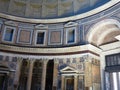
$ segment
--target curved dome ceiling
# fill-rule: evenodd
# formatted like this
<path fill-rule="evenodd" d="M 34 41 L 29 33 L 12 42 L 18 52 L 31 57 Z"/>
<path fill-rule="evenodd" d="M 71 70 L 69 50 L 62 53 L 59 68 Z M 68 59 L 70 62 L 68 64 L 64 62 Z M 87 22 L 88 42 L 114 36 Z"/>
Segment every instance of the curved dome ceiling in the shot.
<path fill-rule="evenodd" d="M 111 0 L 0 0 L 0 13 L 1 13 L 17 16 L 29 18 L 34 18 L 45 19 L 58 18 L 71 16 L 79 14 L 84 13 L 100 6 L 104 4 L 109 1 Z"/>

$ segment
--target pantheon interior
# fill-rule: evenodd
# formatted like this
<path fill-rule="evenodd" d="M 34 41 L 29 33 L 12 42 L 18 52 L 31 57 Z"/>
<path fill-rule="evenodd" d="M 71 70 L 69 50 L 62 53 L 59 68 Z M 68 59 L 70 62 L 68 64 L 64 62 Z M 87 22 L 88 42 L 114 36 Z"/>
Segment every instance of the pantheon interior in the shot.
<path fill-rule="evenodd" d="M 0 0 L 0 90 L 120 90 L 120 0 Z"/>

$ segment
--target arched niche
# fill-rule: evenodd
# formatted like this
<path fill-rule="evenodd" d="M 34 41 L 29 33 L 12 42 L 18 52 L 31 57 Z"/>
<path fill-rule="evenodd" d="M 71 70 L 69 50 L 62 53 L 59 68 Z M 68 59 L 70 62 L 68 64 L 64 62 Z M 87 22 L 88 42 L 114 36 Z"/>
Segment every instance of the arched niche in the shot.
<path fill-rule="evenodd" d="M 94 44 L 94 45 L 98 46 L 109 43 L 117 41 L 117 39 L 115 37 L 120 34 L 120 22 L 114 19 L 105 19 L 93 25 L 90 29 L 87 35 L 87 40 L 90 44 Z"/>

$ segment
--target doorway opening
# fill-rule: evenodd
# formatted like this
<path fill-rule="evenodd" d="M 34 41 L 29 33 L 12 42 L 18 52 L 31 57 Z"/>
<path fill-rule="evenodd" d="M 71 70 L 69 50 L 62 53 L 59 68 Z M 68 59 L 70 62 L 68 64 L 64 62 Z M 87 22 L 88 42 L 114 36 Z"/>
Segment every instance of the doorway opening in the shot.
<path fill-rule="evenodd" d="M 7 66 L 0 65 L 0 90 L 7 90 L 8 84 L 8 74 L 10 70 L 9 70 Z"/>
<path fill-rule="evenodd" d="M 41 90 L 41 86 L 42 72 L 42 63 L 41 62 L 37 60 L 34 64 L 32 76 L 32 79 L 31 90 Z"/>
<path fill-rule="evenodd" d="M 66 86 L 65 90 L 74 90 L 74 77 L 67 77 L 65 78 L 66 80 L 65 79 L 66 85 L 64 86 Z"/>
<path fill-rule="evenodd" d="M 45 90 L 52 90 L 53 82 L 53 74 L 54 62 L 53 60 L 49 60 L 47 64 L 46 77 L 46 85 Z"/>

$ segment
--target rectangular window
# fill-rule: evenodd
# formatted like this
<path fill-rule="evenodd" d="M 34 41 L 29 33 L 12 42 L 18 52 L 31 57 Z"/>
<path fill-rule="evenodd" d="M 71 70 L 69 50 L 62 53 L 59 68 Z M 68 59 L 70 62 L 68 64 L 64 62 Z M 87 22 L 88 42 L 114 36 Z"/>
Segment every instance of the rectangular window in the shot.
<path fill-rule="evenodd" d="M 111 66 L 120 65 L 120 59 L 119 61 L 120 57 L 120 53 L 116 54 L 110 55 L 105 56 L 106 62 L 106 66 Z"/>
<path fill-rule="evenodd" d="M 5 40 L 6 41 L 12 41 L 13 33 L 14 30 L 12 29 L 7 29 L 5 33 L 4 41 Z"/>
<path fill-rule="evenodd" d="M 45 33 L 43 32 L 39 32 L 37 35 L 37 44 L 44 44 L 44 37 Z"/>
<path fill-rule="evenodd" d="M 35 45 L 40 46 L 44 46 L 46 41 L 46 32 L 48 31 L 44 30 L 37 30 L 36 33 L 35 41 Z"/>
<path fill-rule="evenodd" d="M 76 32 L 76 27 L 70 27 L 72 28 L 67 28 L 66 31 L 66 44 L 72 44 L 76 43 L 76 35 L 77 37 Z"/>
<path fill-rule="evenodd" d="M 68 40 L 67 43 L 74 43 L 75 41 L 75 30 L 71 30 L 69 31 L 68 32 L 68 38 L 67 36 Z"/>
<path fill-rule="evenodd" d="M 13 36 L 15 28 L 11 27 L 7 27 L 6 25 L 3 36 L 3 41 L 12 42 L 13 40 L 13 38 L 14 34 Z"/>

